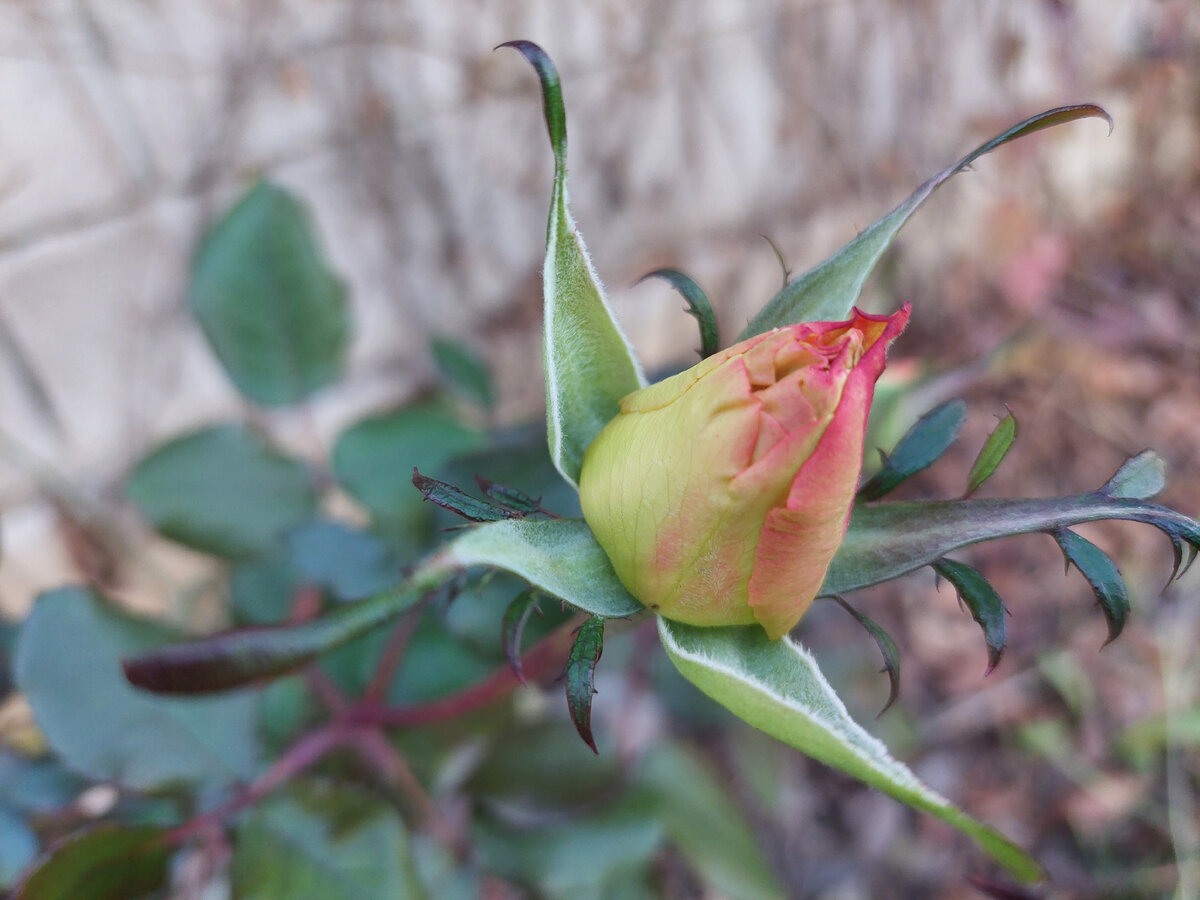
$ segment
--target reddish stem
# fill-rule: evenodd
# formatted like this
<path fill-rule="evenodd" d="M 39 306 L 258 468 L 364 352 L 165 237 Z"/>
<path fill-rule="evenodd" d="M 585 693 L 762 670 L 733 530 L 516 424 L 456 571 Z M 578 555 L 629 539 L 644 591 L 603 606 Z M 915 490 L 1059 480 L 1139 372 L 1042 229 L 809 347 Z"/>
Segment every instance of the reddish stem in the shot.
<path fill-rule="evenodd" d="M 467 714 L 499 700 L 521 684 L 510 666 L 505 665 L 481 681 L 455 694 L 429 703 L 406 707 L 384 707 L 372 705 L 361 705 L 349 713 L 349 718 L 356 723 L 381 726 L 416 726 L 453 719 Z M 574 631 L 583 619 L 577 618 L 558 628 L 529 650 L 522 658 L 522 669 L 527 680 L 536 680 L 560 664 L 569 650 Z"/>

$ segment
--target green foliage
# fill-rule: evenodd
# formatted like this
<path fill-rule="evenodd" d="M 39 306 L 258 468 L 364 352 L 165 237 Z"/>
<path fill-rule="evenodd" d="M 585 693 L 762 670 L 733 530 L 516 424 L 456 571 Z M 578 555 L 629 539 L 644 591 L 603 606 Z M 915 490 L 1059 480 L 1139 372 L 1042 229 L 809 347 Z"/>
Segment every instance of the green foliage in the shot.
<path fill-rule="evenodd" d="M 979 453 L 969 473 L 966 493 L 967 497 L 977 490 L 992 476 L 1011 448 L 1017 436 L 1017 423 L 1015 417 L 1010 411 L 996 426 L 989 435 Z"/>
<path fill-rule="evenodd" d="M 194 549 L 231 558 L 245 558 L 265 552 L 283 531 L 312 517 L 317 502 L 311 476 L 303 463 L 274 451 L 261 436 L 243 426 L 230 424 L 197 431 L 168 442 L 141 460 L 135 467 L 126 486 L 127 496 L 162 535 Z"/>
<path fill-rule="evenodd" d="M 967 607 L 973 618 L 982 627 L 988 654 L 988 674 L 998 665 L 1006 644 L 1005 607 L 999 595 L 981 573 L 967 565 L 948 559 L 941 559 L 932 564 L 938 575 L 944 578 L 954 586 L 959 598 Z"/>
<path fill-rule="evenodd" d="M 642 277 L 639 282 L 656 277 L 667 281 L 683 298 L 687 304 L 686 312 L 697 320 L 701 338 L 701 346 L 698 352 L 703 359 L 716 353 L 720 348 L 718 329 L 716 318 L 713 308 L 706 294 L 695 281 L 684 273 L 671 269 L 658 269 Z"/>
<path fill-rule="evenodd" d="M 1068 563 L 1074 565 L 1088 582 L 1105 617 L 1108 625 L 1108 638 L 1106 643 L 1110 643 L 1120 635 L 1131 610 L 1125 585 L 1114 562 L 1093 543 L 1066 529 L 1055 531 L 1055 537 Z"/>
<path fill-rule="evenodd" d="M 595 668 L 603 652 L 604 629 L 604 617 L 593 616 L 584 621 L 578 630 L 574 642 L 568 655 L 564 680 L 568 709 L 577 732 L 594 753 L 598 753 L 591 727 L 591 711 L 593 696 L 596 692 L 594 686 Z"/>
<path fill-rule="evenodd" d="M 191 310 L 233 383 L 248 399 L 265 406 L 281 406 L 298 403 L 340 376 L 350 329 L 343 284 L 325 265 L 303 206 L 289 192 L 264 180 L 257 183 L 208 231 L 193 261 L 190 291 Z"/>
<path fill-rule="evenodd" d="M 949 447 L 956 437 L 965 419 L 966 405 L 962 400 L 951 400 L 923 415 L 901 439 L 891 453 L 884 457 L 884 465 L 859 489 L 858 498 L 865 501 L 878 500 L 913 475 L 932 465 Z"/>
<path fill-rule="evenodd" d="M 172 850 L 162 840 L 162 829 L 152 826 L 126 826 L 106 824 L 76 834 L 60 845 L 33 870 L 17 890 L 13 900 L 79 900 L 85 896 L 90 900 L 142 900 L 166 884 Z"/>
<path fill-rule="evenodd" d="M 491 374 L 486 362 L 467 345 L 448 337 L 435 337 L 430 344 L 436 366 L 444 381 L 454 390 L 485 409 L 491 408 L 494 400 Z"/>

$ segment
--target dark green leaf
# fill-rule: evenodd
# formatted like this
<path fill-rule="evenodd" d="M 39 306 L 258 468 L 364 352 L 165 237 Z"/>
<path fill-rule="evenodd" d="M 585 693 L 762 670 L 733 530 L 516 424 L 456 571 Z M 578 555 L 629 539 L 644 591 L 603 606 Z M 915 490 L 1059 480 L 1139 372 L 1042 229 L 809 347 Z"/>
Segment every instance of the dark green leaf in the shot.
<path fill-rule="evenodd" d="M 129 654 L 122 664 L 126 677 L 133 685 L 154 693 L 182 695 L 220 692 L 287 674 L 360 636 L 393 620 L 417 602 L 430 587 L 411 580 L 394 589 L 365 600 L 343 604 L 320 618 L 297 625 L 254 626 L 230 630 L 192 641 L 177 643 L 152 653 L 138 656 Z"/>
<path fill-rule="evenodd" d="M 39 840 L 28 823 L 17 811 L 4 804 L 0 804 L 0 891 L 10 888 L 23 871 L 33 862 L 37 855 L 39 847 Z"/>
<path fill-rule="evenodd" d="M 435 363 L 443 379 L 451 386 L 482 407 L 490 408 L 493 401 L 493 393 L 491 376 L 486 362 L 468 346 L 456 340 L 445 337 L 434 337 L 431 347 Z"/>
<path fill-rule="evenodd" d="M 538 593 L 532 589 L 527 589 L 519 594 L 507 607 L 503 616 L 501 632 L 502 642 L 506 656 L 513 672 L 521 683 L 525 684 L 521 661 L 521 653 L 522 637 L 525 625 L 532 613 L 538 610 Z"/>
<path fill-rule="evenodd" d="M 1145 450 L 1125 462 L 1109 482 L 1099 492 L 1110 497 L 1140 500 L 1148 499 L 1158 494 L 1164 489 L 1166 481 L 1166 467 L 1161 457 L 1152 450 Z"/>
<path fill-rule="evenodd" d="M 565 678 L 565 685 L 568 708 L 579 735 L 598 756 L 598 752 L 591 730 L 591 708 L 594 691 L 594 671 L 603 649 L 604 618 L 594 615 L 580 626 L 568 657 Z"/>
<path fill-rule="evenodd" d="M 68 588 L 40 595 L 22 629 L 16 656 L 15 675 L 49 744 L 69 767 L 93 779 L 113 782 L 136 789 L 153 790 L 179 782 L 213 786 L 252 776 L 259 764 L 256 737 L 257 699 L 249 692 L 225 697 L 181 700 L 149 696 L 130 687 L 121 676 L 120 658 L 144 653 L 179 636 L 155 623 L 118 613 L 102 597 L 81 588 Z"/>
<path fill-rule="evenodd" d="M 319 585 L 343 601 L 358 600 L 381 592 L 395 585 L 401 578 L 400 566 L 390 548 L 383 541 L 371 534 L 337 522 L 316 520 L 289 531 L 285 537 L 294 569 L 305 581 Z"/>
<path fill-rule="evenodd" d="M 965 419 L 966 405 L 962 400 L 955 399 L 942 404 L 922 416 L 900 440 L 890 455 L 885 458 L 883 467 L 859 489 L 858 498 L 865 501 L 877 500 L 891 491 L 906 479 L 928 467 L 944 453 L 956 437 Z"/>
<path fill-rule="evenodd" d="M 717 353 L 719 346 L 718 328 L 714 311 L 708 297 L 696 282 L 684 273 L 671 269 L 659 269 L 646 274 L 638 283 L 653 277 L 658 277 L 668 282 L 684 299 L 688 305 L 687 312 L 697 320 L 701 337 L 701 347 L 698 352 L 702 359 Z"/>
<path fill-rule="evenodd" d="M 414 466 L 412 473 L 412 483 L 425 499 L 472 522 L 491 522 L 520 517 L 518 513 L 488 501 L 470 496 L 455 486 L 421 474 Z"/>
<path fill-rule="evenodd" d="M 512 47 L 524 55 L 536 71 L 541 84 L 545 116 L 555 163 L 543 280 L 545 306 L 543 352 L 547 402 L 547 435 L 552 459 L 565 480 L 577 486 L 584 451 L 604 426 L 618 413 L 620 399 L 646 383 L 627 340 L 617 324 L 568 209 L 566 181 L 566 126 L 560 81 L 553 64 L 541 47 L 527 41 L 514 41 L 500 46 Z"/>
<path fill-rule="evenodd" d="M 499 504 L 515 512 L 526 515 L 544 512 L 541 505 L 541 497 L 534 499 L 519 489 L 496 483 L 477 475 L 475 479 L 480 489 L 485 495 Z"/>
<path fill-rule="evenodd" d="M 261 625 L 281 622 L 291 613 L 296 593 L 303 585 L 303 581 L 287 556 L 282 553 L 238 563 L 229 574 L 229 600 L 235 623 Z"/>
<path fill-rule="evenodd" d="M 1010 411 L 996 426 L 989 435 L 972 466 L 968 478 L 966 496 L 970 496 L 994 473 L 1009 451 L 1017 436 L 1017 423 L 1015 417 Z"/>
<path fill-rule="evenodd" d="M 1001 599 L 989 582 L 976 570 L 964 564 L 948 559 L 941 559 L 932 564 L 935 571 L 954 586 L 960 599 L 966 604 L 974 619 L 982 628 L 988 650 L 988 666 L 985 674 L 990 674 L 998 664 L 1006 644 L 1005 608 Z"/>
<path fill-rule="evenodd" d="M 1017 877 L 1030 882 L 1045 876 L 1036 862 L 998 832 L 977 822 L 923 784 L 907 767 L 890 756 L 883 744 L 852 720 L 838 695 L 824 678 L 811 654 L 788 638 L 771 641 L 760 626 L 711 628 L 682 625 L 659 617 L 659 635 L 672 662 L 684 677 L 747 723 L 798 750 L 920 810 L 936 816 L 975 840 L 987 853 Z"/>
<path fill-rule="evenodd" d="M 194 258 L 190 286 L 190 307 L 231 380 L 246 397 L 268 407 L 299 402 L 340 376 L 350 329 L 343 283 L 326 266 L 304 207 L 289 192 L 264 180 L 253 186 L 226 215 L 207 232 Z"/>
<path fill-rule="evenodd" d="M 1073 563 L 1088 582 L 1105 617 L 1108 625 L 1108 638 L 1105 644 L 1110 643 L 1119 636 L 1129 615 L 1130 609 L 1126 588 L 1115 563 L 1093 543 L 1066 529 L 1058 529 L 1054 535 L 1068 563 Z"/>
<path fill-rule="evenodd" d="M 611 618 L 629 617 L 643 611 L 644 607 L 628 593 L 616 575 L 608 558 L 583 519 L 560 519 L 548 520 L 513 519 L 473 527 L 446 546 L 444 552 L 447 560 L 464 567 L 484 565 L 496 567 L 520 576 L 539 589 L 591 614 Z"/>
<path fill-rule="evenodd" d="M 854 507 L 847 533 L 827 572 L 820 594 L 825 596 L 841 594 L 886 581 L 929 564 L 958 548 L 997 538 L 1033 532 L 1051 532 L 1085 522 L 1109 519 L 1122 519 L 1151 524 L 1165 533 L 1171 540 L 1180 561 L 1186 545 L 1200 548 L 1200 523 L 1166 507 L 1141 500 L 1111 496 L 1099 491 L 1070 497 L 1039 499 L 983 499 L 906 503 L 865 504 Z"/>
<path fill-rule="evenodd" d="M 1040 113 L 1016 125 L 983 144 L 921 185 L 908 199 L 870 226 L 831 257 L 790 282 L 758 313 L 738 338 L 738 342 L 774 328 L 800 322 L 845 320 L 858 298 L 864 283 L 905 223 L 939 186 L 983 155 L 1010 141 L 1042 129 L 1086 117 L 1104 117 L 1112 125 L 1111 119 L 1103 109 L 1093 105 L 1080 105 L 1059 108 Z"/>
<path fill-rule="evenodd" d="M 898 649 L 894 641 L 881 626 L 846 602 L 841 596 L 833 597 L 874 639 L 884 658 L 884 671 L 888 674 L 890 686 L 888 699 L 876 717 L 880 716 L 890 708 L 898 697 L 900 686 L 900 658 Z"/>
<path fill-rule="evenodd" d="M 386 517 L 404 517 L 420 509 L 420 497 L 412 490 L 411 473 L 413 466 L 429 472 L 437 472 L 453 457 L 482 449 L 488 441 L 485 434 L 458 421 L 449 409 L 434 403 L 407 407 L 359 422 L 340 436 L 333 449 L 332 462 L 335 477 L 350 494 L 378 515 Z"/>
<path fill-rule="evenodd" d="M 112 824 L 103 824 L 74 835 L 52 848 L 17 890 L 12 900 L 141 900 L 167 883 L 172 848 L 163 842 L 163 829 L 153 826 L 127 826 Z"/>
<path fill-rule="evenodd" d="M 311 477 L 303 463 L 273 451 L 258 434 L 240 425 L 225 425 L 198 431 L 173 440 L 154 451 L 135 466 L 126 488 L 127 496 L 162 535 L 195 549 L 227 557 L 240 558 L 265 553 L 283 531 L 312 517 L 317 502 Z"/>
<path fill-rule="evenodd" d="M 699 755 L 673 742 L 657 742 L 636 767 L 636 784 L 653 793 L 657 801 L 657 814 L 665 824 L 668 840 L 675 845 L 701 877 L 712 896 L 736 900 L 779 900 L 787 896 L 770 866 L 742 810 L 727 796 L 724 778 L 703 761 Z"/>
<path fill-rule="evenodd" d="M 238 830 L 230 873 L 235 896 L 242 900 L 363 900 L 373 899 L 402 900 L 424 898 L 412 862 L 407 831 L 395 810 L 368 797 L 364 792 L 342 785 L 303 785 L 265 800 Z"/>

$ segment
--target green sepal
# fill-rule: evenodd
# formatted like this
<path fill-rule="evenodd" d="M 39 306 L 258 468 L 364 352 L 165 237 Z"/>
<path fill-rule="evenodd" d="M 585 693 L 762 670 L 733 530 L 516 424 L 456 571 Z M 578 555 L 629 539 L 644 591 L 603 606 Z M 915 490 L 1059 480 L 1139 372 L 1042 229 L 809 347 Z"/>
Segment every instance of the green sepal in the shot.
<path fill-rule="evenodd" d="M 520 683 L 525 684 L 521 660 L 521 647 L 524 628 L 532 613 L 541 611 L 537 607 L 538 593 L 535 589 L 526 589 L 517 595 L 507 606 L 502 618 L 501 629 L 501 642 L 511 669 Z"/>
<path fill-rule="evenodd" d="M 933 564 L 934 571 L 953 585 L 961 601 L 966 605 L 974 619 L 982 628 L 988 652 L 988 665 L 985 675 L 991 673 L 999 663 L 1006 644 L 1005 606 L 996 591 L 980 572 L 969 566 L 949 559 L 940 559 Z"/>
<path fill-rule="evenodd" d="M 596 692 L 594 688 L 594 672 L 603 650 L 604 617 L 593 616 L 586 620 L 578 630 L 567 660 L 565 676 L 565 691 L 569 712 L 579 735 L 588 746 L 598 755 L 591 728 L 591 709 L 593 696 Z"/>
<path fill-rule="evenodd" d="M 665 280 L 682 296 L 688 306 L 686 312 L 697 320 L 701 338 L 701 347 L 698 352 L 701 358 L 706 358 L 716 353 L 719 348 L 719 333 L 714 310 L 706 294 L 692 278 L 684 273 L 673 269 L 664 268 L 652 271 L 641 278 L 637 283 L 656 277 Z"/>
<path fill-rule="evenodd" d="M 1090 586 L 1105 617 L 1108 627 L 1107 645 L 1119 636 L 1128 618 L 1130 607 L 1126 587 L 1115 563 L 1095 544 L 1067 529 L 1059 529 L 1054 534 L 1068 564 L 1074 564 Z"/>
<path fill-rule="evenodd" d="M 522 514 L 510 509 L 469 495 L 454 485 L 423 475 L 414 466 L 412 477 L 413 484 L 425 499 L 472 522 L 485 522 L 498 521 L 518 517 Z"/>
<path fill-rule="evenodd" d="M 528 41 L 515 41 L 500 45 L 520 51 L 536 70 L 542 89 L 545 117 L 555 164 L 543 278 L 544 300 L 543 359 L 546 383 L 548 441 L 552 460 L 565 479 L 577 488 L 584 451 L 599 432 L 618 412 L 620 399 L 646 383 L 630 344 L 618 326 L 587 253 L 586 247 L 569 213 L 566 180 L 566 123 L 560 81 L 552 61 L 540 46 Z"/>
<path fill-rule="evenodd" d="M 878 500 L 913 475 L 932 465 L 946 451 L 957 436 L 965 419 L 966 405 L 961 399 L 955 399 L 939 405 L 921 417 L 900 440 L 892 452 L 884 457 L 884 465 L 859 490 L 857 499 L 865 501 Z"/>
<path fill-rule="evenodd" d="M 845 320 L 860 295 L 863 285 L 904 224 L 940 185 L 985 154 L 1008 142 L 1045 128 L 1087 117 L 1104 118 L 1112 128 L 1112 118 L 1099 106 L 1084 104 L 1053 109 L 1031 117 L 994 137 L 924 183 L 905 201 L 870 226 L 831 257 L 788 283 L 752 320 L 737 340 L 742 340 L 778 327 L 801 322 Z"/>
<path fill-rule="evenodd" d="M 541 505 L 541 497 L 533 498 L 521 490 L 475 475 L 475 481 L 485 496 L 506 508 L 522 515 L 529 515 L 546 512 Z"/>
<path fill-rule="evenodd" d="M 877 714 L 877 718 L 889 709 L 898 697 L 900 686 L 900 657 L 898 647 L 888 633 L 873 620 L 852 606 L 839 595 L 832 598 L 856 620 L 872 637 L 884 658 L 884 670 L 889 678 L 889 695 L 884 705 Z"/>

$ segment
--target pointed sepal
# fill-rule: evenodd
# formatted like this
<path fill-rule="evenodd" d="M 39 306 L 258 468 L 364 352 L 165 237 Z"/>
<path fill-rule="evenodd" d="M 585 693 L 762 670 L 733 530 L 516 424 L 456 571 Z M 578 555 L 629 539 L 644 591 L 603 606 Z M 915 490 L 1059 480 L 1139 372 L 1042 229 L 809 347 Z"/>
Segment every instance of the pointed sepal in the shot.
<path fill-rule="evenodd" d="M 711 303 L 702 288 L 689 276 L 677 270 L 664 268 L 655 270 L 639 279 L 638 284 L 650 278 L 662 278 L 681 295 L 687 304 L 686 312 L 697 320 L 701 338 L 701 347 L 698 352 L 701 358 L 706 358 L 716 353 L 719 348 L 719 336 L 715 314 Z"/>
<path fill-rule="evenodd" d="M 1017 438 L 1017 420 L 1010 410 L 997 424 L 986 440 L 970 470 L 965 496 L 971 496 L 992 476 L 1008 453 Z"/>
<path fill-rule="evenodd" d="M 575 641 L 568 656 L 565 677 L 565 687 L 568 709 L 577 731 L 586 744 L 598 755 L 591 727 L 591 712 L 592 700 L 595 693 L 594 682 L 595 668 L 602 654 L 603 646 L 604 618 L 593 616 L 585 621 L 577 631 Z"/>
<path fill-rule="evenodd" d="M 898 647 L 888 633 L 873 620 L 853 607 L 840 596 L 832 598 L 847 611 L 870 635 L 876 643 L 884 658 L 884 667 L 882 671 L 887 673 L 889 680 L 889 697 L 876 717 L 882 716 L 893 704 L 898 697 L 900 686 L 900 657 Z"/>
<path fill-rule="evenodd" d="M 1054 534 L 1068 564 L 1074 564 L 1089 584 L 1104 615 L 1108 626 L 1108 637 L 1105 644 L 1110 643 L 1120 635 L 1130 612 L 1130 606 L 1124 582 L 1115 563 L 1095 544 L 1067 529 L 1059 529 Z"/>
<path fill-rule="evenodd" d="M 900 440 L 892 452 L 884 457 L 883 466 L 859 489 L 858 499 L 865 501 L 878 500 L 913 475 L 932 465 L 946 451 L 957 436 L 965 419 L 966 405 L 961 399 L 955 399 L 939 405 L 921 417 Z"/>
<path fill-rule="evenodd" d="M 959 597 L 983 631 L 988 653 L 988 666 L 985 674 L 990 674 L 999 663 L 1006 644 L 1005 608 L 999 595 L 981 573 L 969 566 L 950 559 L 940 559 L 933 564 L 934 571 L 953 585 Z"/>

